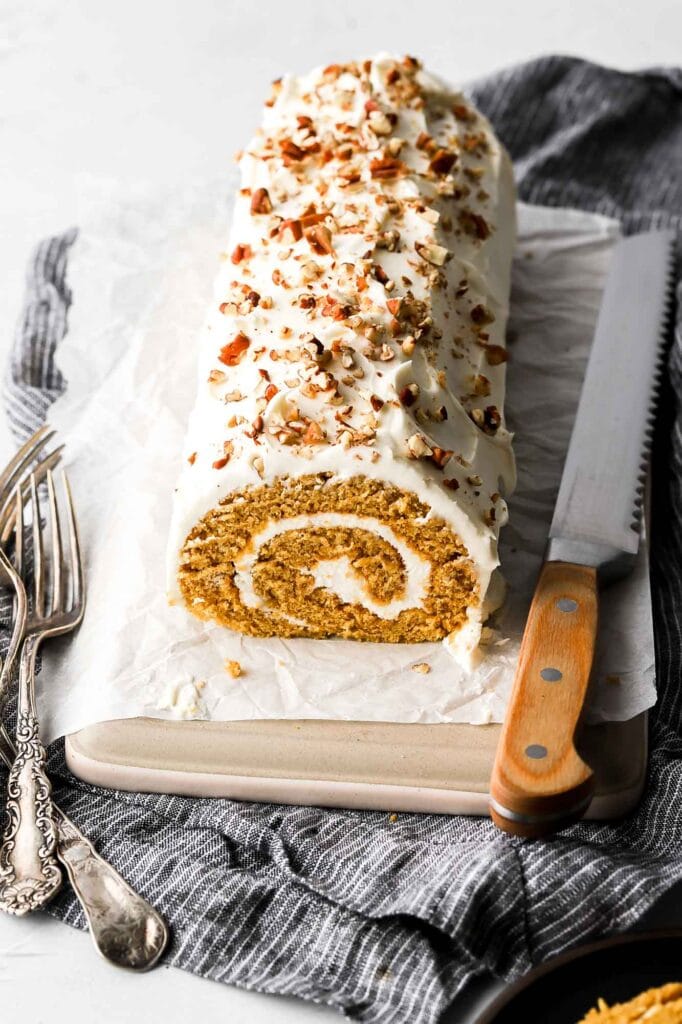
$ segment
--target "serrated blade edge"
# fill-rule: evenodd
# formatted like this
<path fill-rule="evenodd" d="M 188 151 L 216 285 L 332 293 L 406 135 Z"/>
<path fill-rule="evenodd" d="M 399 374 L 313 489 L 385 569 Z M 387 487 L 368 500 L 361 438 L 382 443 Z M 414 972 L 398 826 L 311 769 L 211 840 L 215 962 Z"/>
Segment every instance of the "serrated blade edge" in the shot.
<path fill-rule="evenodd" d="M 549 557 L 576 561 L 603 569 L 637 554 L 644 490 L 653 435 L 657 397 L 665 360 L 666 325 L 673 305 L 674 231 L 661 231 L 632 236 L 617 243 L 605 288 L 550 531 Z"/>

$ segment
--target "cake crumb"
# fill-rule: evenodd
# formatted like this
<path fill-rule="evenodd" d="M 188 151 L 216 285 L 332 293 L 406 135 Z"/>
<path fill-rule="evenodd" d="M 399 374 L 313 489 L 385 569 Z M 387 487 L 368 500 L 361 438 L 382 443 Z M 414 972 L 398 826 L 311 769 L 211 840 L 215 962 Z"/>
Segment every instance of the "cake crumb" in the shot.
<path fill-rule="evenodd" d="M 232 660 L 227 659 L 224 664 L 225 669 L 231 677 L 235 679 L 241 676 L 243 671 L 240 661 Z"/>
<path fill-rule="evenodd" d="M 390 813 L 388 817 L 388 821 L 391 825 L 392 824 L 396 823 L 398 819 L 398 815 L 395 813 Z"/>
<path fill-rule="evenodd" d="M 423 674 L 427 674 L 432 670 L 429 664 L 425 662 L 421 662 L 412 666 L 413 671 Z"/>

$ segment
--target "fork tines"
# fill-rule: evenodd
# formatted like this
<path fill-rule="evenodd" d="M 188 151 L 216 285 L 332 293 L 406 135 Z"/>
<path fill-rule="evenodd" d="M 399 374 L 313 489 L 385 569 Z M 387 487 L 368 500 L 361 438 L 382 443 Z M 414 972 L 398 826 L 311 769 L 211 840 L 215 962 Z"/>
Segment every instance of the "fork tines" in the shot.
<path fill-rule="evenodd" d="M 46 455 L 45 450 L 55 436 L 55 431 L 44 425 L 18 450 L 0 475 L 0 545 L 6 546 L 14 529 L 16 504 L 14 491 L 20 486 L 23 495 L 27 496 L 30 488 L 29 467 L 37 460 L 33 470 L 37 484 L 43 480 L 47 472 L 59 463 L 64 446 L 60 445 Z"/>
<path fill-rule="evenodd" d="M 82 616 L 83 604 L 83 578 L 79 542 L 72 497 L 66 473 L 62 473 L 63 497 L 59 502 L 52 469 L 48 467 L 42 471 L 46 486 L 47 502 L 46 530 L 42 528 L 37 472 L 31 473 L 26 490 L 19 486 L 15 489 L 15 564 L 18 572 L 25 576 L 24 556 L 28 506 L 32 506 L 30 529 L 33 555 L 32 588 L 27 587 L 31 600 L 30 619 L 32 625 L 43 624 L 52 631 L 69 625 Z M 68 543 L 64 543 L 64 521 Z"/>

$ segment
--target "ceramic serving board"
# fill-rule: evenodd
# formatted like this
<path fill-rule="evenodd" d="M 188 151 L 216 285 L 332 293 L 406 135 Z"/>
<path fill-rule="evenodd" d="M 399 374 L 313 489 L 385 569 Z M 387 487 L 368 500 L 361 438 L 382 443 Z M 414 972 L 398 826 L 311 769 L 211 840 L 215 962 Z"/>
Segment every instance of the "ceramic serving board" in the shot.
<path fill-rule="evenodd" d="M 95 784 L 132 790 L 274 802 L 382 810 L 487 815 L 488 786 L 500 725 L 366 723 L 326 720 L 272 720 L 229 722 L 178 721 L 138 718 L 99 723 L 66 738 L 67 765 L 78 777 Z M 587 816 L 605 820 L 625 814 L 637 804 L 645 783 L 647 754 L 647 713 L 625 722 L 610 722 L 584 728 L 579 749 L 596 772 L 597 792 Z"/>

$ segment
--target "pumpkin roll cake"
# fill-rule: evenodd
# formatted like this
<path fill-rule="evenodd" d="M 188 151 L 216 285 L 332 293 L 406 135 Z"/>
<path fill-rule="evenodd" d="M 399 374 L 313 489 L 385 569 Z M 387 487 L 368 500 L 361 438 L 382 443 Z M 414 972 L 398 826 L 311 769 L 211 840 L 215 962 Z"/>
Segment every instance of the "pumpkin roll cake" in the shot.
<path fill-rule="evenodd" d="M 232 230 L 199 346 L 199 386 L 175 500 L 169 550 L 169 595 L 196 615 L 249 635 L 414 642 L 448 639 L 454 651 L 475 649 L 486 614 L 499 602 L 497 538 L 508 514 L 503 496 L 514 484 L 514 463 L 503 408 L 510 273 L 515 237 L 515 194 L 510 160 L 486 121 L 464 97 L 423 71 L 417 59 L 382 56 L 277 80 L 266 103 L 263 126 L 240 157 L 242 186 L 237 195 Z"/>

